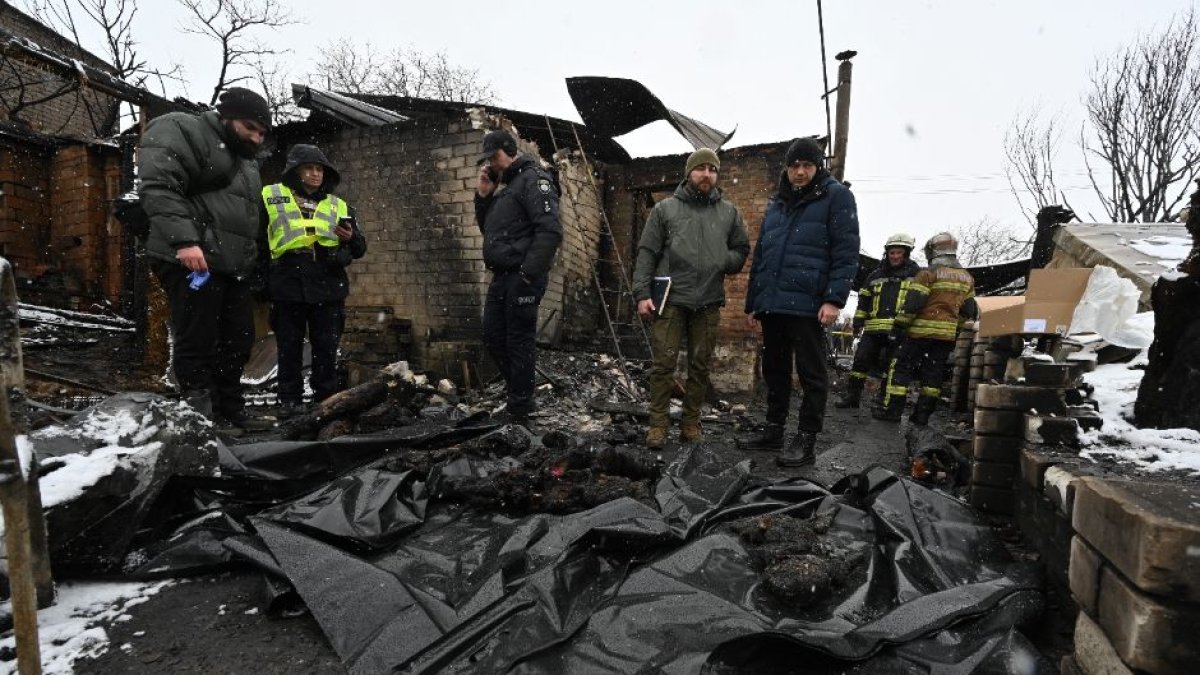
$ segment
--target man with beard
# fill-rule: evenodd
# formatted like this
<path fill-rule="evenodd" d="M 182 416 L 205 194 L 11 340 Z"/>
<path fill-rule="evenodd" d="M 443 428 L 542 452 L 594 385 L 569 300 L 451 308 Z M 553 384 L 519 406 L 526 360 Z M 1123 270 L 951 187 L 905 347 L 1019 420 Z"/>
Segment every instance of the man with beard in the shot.
<path fill-rule="evenodd" d="M 169 300 L 173 343 L 173 367 L 176 381 L 184 399 L 229 435 L 240 435 L 245 429 L 265 426 L 245 415 L 241 376 L 255 338 L 249 283 L 257 262 L 260 230 L 261 179 L 255 157 L 271 122 L 267 101 L 250 90 L 234 87 L 222 93 L 216 110 L 201 114 L 171 113 L 152 119 L 142 136 L 139 154 L 140 201 L 151 224 L 146 245 L 153 270 Z"/>
<path fill-rule="evenodd" d="M 671 196 L 655 204 L 641 235 L 633 278 L 633 289 L 640 317 L 653 318 L 652 333 L 653 364 L 649 376 L 650 395 L 649 424 L 645 443 L 649 449 L 664 447 L 669 429 L 668 411 L 681 342 L 687 342 L 687 377 L 679 440 L 685 443 L 701 441 L 700 410 L 709 386 L 709 366 L 716 339 L 721 308 L 725 303 L 724 277 L 741 272 L 749 251 L 748 234 L 738 209 L 723 197 L 717 181 L 721 162 L 713 149 L 702 148 L 691 154 L 685 165 L 685 178 Z M 663 307 L 657 307 L 652 294 L 655 278 L 671 278 Z"/>
<path fill-rule="evenodd" d="M 344 319 L 344 302 L 350 287 L 345 267 L 366 253 L 366 241 L 347 202 L 333 194 L 340 181 L 340 174 L 316 145 L 296 144 L 289 150 L 281 182 L 263 188 L 263 217 L 271 259 L 268 285 L 271 302 L 271 323 L 278 342 L 278 391 L 281 418 L 289 418 L 301 412 L 303 388 L 302 359 L 306 333 L 311 346 L 312 365 L 310 383 L 317 402 L 339 391 L 336 360 Z"/>
<path fill-rule="evenodd" d="M 816 435 L 822 430 L 828 392 L 825 328 L 836 320 L 847 299 L 858 269 L 859 231 L 856 202 L 849 190 L 826 171 L 823 147 L 811 138 L 800 138 L 789 147 L 775 197 L 768 205 L 753 257 L 745 309 L 751 324 L 760 323 L 763 336 L 762 370 L 767 389 L 766 425 L 757 433 L 739 440 L 739 447 L 749 450 L 782 450 L 775 463 L 789 468 L 814 463 Z M 784 449 L 784 427 L 788 414 L 792 383 L 793 361 L 805 395 L 799 408 L 798 431 L 790 445 Z"/>
<path fill-rule="evenodd" d="M 858 302 L 853 321 L 854 331 L 860 335 L 845 393 L 834 405 L 840 408 L 858 408 L 867 377 L 885 373 L 898 344 L 903 337 L 904 327 L 896 325 L 896 317 L 902 311 L 912 277 L 920 271 L 920 267 L 910 258 L 915 245 L 915 237 L 906 233 L 896 233 L 885 242 L 885 255 L 878 268 L 872 272 L 859 292 Z"/>

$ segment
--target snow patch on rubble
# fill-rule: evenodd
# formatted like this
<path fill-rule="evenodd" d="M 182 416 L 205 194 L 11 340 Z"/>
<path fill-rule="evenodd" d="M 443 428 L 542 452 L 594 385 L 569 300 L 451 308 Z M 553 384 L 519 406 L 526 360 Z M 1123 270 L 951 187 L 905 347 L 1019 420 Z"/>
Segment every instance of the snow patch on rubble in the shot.
<path fill-rule="evenodd" d="M 1102 429 L 1081 433 L 1083 448 L 1080 455 L 1094 460 L 1103 457 L 1111 457 L 1132 463 L 1149 472 L 1179 470 L 1200 474 L 1200 432 L 1189 429 L 1139 429 L 1130 422 L 1137 393 L 1144 371 L 1135 366 L 1146 364 L 1146 356 L 1144 352 L 1131 364 L 1106 364 L 1085 375 L 1085 381 L 1094 386 L 1094 399 L 1098 402 L 1104 422 Z"/>
<path fill-rule="evenodd" d="M 1166 268 L 1174 268 L 1186 258 L 1192 248 L 1192 241 L 1187 237 L 1153 236 L 1145 239 L 1130 242 L 1130 247 L 1150 257 L 1158 258 L 1162 266 Z"/>
<path fill-rule="evenodd" d="M 39 483 L 44 509 L 78 498 L 83 495 L 85 491 L 116 470 L 122 458 L 145 452 L 150 452 L 162 449 L 162 443 L 155 442 L 144 446 L 126 447 L 116 445 L 99 448 L 85 454 L 70 454 L 50 459 L 45 462 L 48 471 L 51 467 L 56 467 L 41 477 Z"/>
<path fill-rule="evenodd" d="M 123 409 L 113 413 L 98 409 L 90 409 L 77 427 L 49 427 L 34 434 L 34 438 L 41 436 L 65 436 L 80 439 L 92 439 L 109 446 L 134 446 L 143 445 L 162 430 L 155 422 L 155 417 L 149 409 L 144 410 L 137 418 L 131 411 Z"/>
<path fill-rule="evenodd" d="M 173 582 L 163 581 L 151 583 L 74 582 L 61 583 L 57 586 L 58 598 L 55 605 L 39 611 L 38 616 L 42 671 L 46 675 L 68 675 L 74 673 L 74 664 L 77 659 L 98 657 L 107 651 L 110 639 L 104 626 L 117 620 L 130 608 L 146 601 Z M 0 675 L 10 675 L 17 672 L 17 660 L 0 662 Z M 0 649 L 15 649 L 15 638 L 11 634 L 0 640 Z"/>

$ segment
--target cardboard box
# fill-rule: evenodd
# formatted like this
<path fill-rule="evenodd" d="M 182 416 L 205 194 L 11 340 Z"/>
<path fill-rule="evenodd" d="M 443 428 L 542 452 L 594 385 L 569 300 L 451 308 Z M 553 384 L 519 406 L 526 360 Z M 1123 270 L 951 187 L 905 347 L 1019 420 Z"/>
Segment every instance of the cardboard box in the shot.
<path fill-rule="evenodd" d="M 1022 296 L 997 296 L 976 298 L 981 312 L 978 334 L 982 337 L 990 337 L 1015 334 L 1067 334 L 1076 306 L 1082 297 L 1092 273 L 1092 268 L 1061 268 L 1057 269 L 1033 269 L 1030 274 L 1026 294 Z"/>

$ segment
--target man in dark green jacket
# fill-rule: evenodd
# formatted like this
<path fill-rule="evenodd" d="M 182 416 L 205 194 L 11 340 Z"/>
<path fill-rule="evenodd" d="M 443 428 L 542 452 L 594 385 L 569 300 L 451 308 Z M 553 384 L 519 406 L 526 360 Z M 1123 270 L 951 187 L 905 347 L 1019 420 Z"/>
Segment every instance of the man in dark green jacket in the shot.
<path fill-rule="evenodd" d="M 654 361 L 650 374 L 650 421 L 645 444 L 652 449 L 664 446 L 669 428 L 668 411 L 680 345 L 686 339 L 688 373 L 679 440 L 686 443 L 701 440 L 702 432 L 699 422 L 700 409 L 709 385 L 709 365 L 716 339 L 721 307 L 725 305 L 724 277 L 740 272 L 750 251 L 748 234 L 738 209 L 725 199 L 717 186 L 720 161 L 713 149 L 700 148 L 687 159 L 684 179 L 673 195 L 655 205 L 640 238 L 632 285 L 641 317 L 654 317 L 652 336 Z M 661 309 L 652 297 L 656 277 L 670 277 L 669 291 Z"/>
<path fill-rule="evenodd" d="M 230 88 L 222 94 L 216 111 L 202 114 L 172 113 L 152 119 L 142 136 L 139 153 L 140 200 L 151 225 L 146 245 L 152 268 L 170 301 L 173 338 L 172 364 L 177 384 L 186 400 L 226 431 L 236 435 L 256 423 L 245 416 L 241 376 L 255 338 L 249 284 L 259 255 L 261 182 L 255 156 L 270 125 L 270 113 L 265 99 L 248 89 Z"/>

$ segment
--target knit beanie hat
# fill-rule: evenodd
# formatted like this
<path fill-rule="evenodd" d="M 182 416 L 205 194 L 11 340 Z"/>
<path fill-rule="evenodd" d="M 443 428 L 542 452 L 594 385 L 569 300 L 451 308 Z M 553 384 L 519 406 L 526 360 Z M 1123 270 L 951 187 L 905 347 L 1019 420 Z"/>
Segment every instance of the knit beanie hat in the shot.
<path fill-rule="evenodd" d="M 251 90 L 239 87 L 231 87 L 221 94 L 216 108 L 223 119 L 247 119 L 255 121 L 269 128 L 271 124 L 271 113 L 267 102 L 263 97 Z"/>
<path fill-rule="evenodd" d="M 823 147 L 814 138 L 797 138 L 790 146 L 787 151 L 785 158 L 785 166 L 789 166 L 798 161 L 810 162 L 818 167 L 824 166 L 825 160 L 825 155 Z"/>
<path fill-rule="evenodd" d="M 685 167 L 685 176 L 690 174 L 692 170 L 701 165 L 710 164 L 718 169 L 720 168 L 720 161 L 715 151 L 708 148 L 700 148 L 691 154 L 688 158 Z"/>

